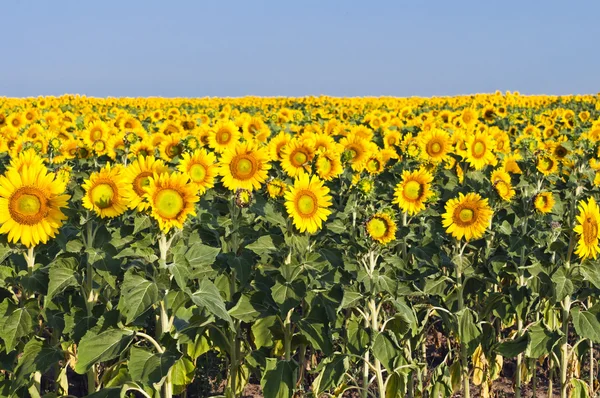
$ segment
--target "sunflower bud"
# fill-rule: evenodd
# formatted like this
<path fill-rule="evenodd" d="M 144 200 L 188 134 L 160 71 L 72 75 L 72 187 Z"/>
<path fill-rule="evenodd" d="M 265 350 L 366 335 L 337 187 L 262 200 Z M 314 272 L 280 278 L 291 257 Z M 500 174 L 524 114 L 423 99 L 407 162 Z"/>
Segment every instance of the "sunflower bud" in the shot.
<path fill-rule="evenodd" d="M 251 191 L 246 189 L 238 189 L 235 194 L 235 202 L 237 206 L 241 208 L 245 208 L 249 207 L 253 199 L 253 195 Z"/>

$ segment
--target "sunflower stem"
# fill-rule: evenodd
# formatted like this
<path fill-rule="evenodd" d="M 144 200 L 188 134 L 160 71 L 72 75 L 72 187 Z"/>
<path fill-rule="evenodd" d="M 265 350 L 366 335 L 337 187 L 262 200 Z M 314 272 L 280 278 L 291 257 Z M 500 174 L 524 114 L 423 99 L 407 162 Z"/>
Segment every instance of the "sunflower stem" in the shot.
<path fill-rule="evenodd" d="M 467 348 L 463 336 L 459 336 L 460 342 L 460 352 L 459 352 L 461 367 L 461 377 L 463 384 L 463 398 L 470 398 L 470 390 L 468 370 L 468 365 Z M 464 305 L 462 273 L 463 253 L 468 243 L 465 243 L 461 248 L 460 246 L 458 257 L 459 255 L 459 261 L 454 261 L 456 277 L 456 285 L 458 300 L 458 311 L 459 313 L 465 308 Z"/>
<path fill-rule="evenodd" d="M 159 304 L 159 324 L 160 326 L 157 331 L 157 338 L 160 338 L 164 334 L 168 333 L 170 329 L 170 320 L 168 314 L 168 305 L 167 298 L 168 290 L 166 290 L 163 298 Z M 168 241 L 165 232 L 161 232 L 159 239 L 160 265 L 162 267 L 166 267 L 166 263 L 170 247 L 173 241 L 173 236 Z M 169 370 L 165 379 L 163 386 L 163 394 L 165 398 L 172 398 L 173 392 L 171 370 Z M 164 352 L 166 348 L 161 347 L 162 352 Z M 161 346 L 156 343 L 155 346 Z"/>

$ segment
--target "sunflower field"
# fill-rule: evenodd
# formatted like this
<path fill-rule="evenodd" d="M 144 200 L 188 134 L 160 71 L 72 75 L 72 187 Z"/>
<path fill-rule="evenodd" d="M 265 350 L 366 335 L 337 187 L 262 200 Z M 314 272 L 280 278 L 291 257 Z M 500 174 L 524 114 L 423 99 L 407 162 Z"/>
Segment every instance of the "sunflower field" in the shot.
<path fill-rule="evenodd" d="M 46 97 L 0 100 L 0 396 L 13 397 L 241 397 L 253 385 L 267 398 L 316 397 L 398 398 L 405 397 L 495 396 L 498 381 L 507 379 L 513 396 L 584 397 L 598 394 L 600 327 L 600 208 L 600 96 L 530 96 L 499 92 L 492 94 L 437 98 L 128 98 Z"/>

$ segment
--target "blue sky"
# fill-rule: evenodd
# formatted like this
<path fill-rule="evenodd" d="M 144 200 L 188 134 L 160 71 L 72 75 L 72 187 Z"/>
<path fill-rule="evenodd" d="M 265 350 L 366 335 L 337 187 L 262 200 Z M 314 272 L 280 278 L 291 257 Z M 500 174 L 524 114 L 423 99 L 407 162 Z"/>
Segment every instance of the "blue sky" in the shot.
<path fill-rule="evenodd" d="M 205 96 L 282 95 L 291 96 L 312 95 L 359 96 L 368 95 L 423 96 L 516 90 L 525 93 L 563 94 L 574 93 L 595 93 L 600 91 L 600 22 L 600 1 L 561 2 L 547 1 L 247 1 L 26 1 L 8 0 L 2 4 L 0 76 L 0 96 L 29 96 L 77 93 L 95 96 Z"/>

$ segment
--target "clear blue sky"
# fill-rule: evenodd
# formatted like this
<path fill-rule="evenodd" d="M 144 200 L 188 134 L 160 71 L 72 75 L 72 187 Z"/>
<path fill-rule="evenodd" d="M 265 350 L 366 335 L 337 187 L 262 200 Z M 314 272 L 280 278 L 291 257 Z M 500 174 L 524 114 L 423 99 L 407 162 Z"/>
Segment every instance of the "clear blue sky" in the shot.
<path fill-rule="evenodd" d="M 77 93 L 95 96 L 167 96 L 318 95 L 355 96 L 368 95 L 423 96 L 515 90 L 525 93 L 563 94 L 572 93 L 595 93 L 600 91 L 600 2 L 594 1 L 379 1 L 183 1 L 47 1 L 7 0 L 2 2 L 0 28 L 0 96 L 29 96 Z"/>

